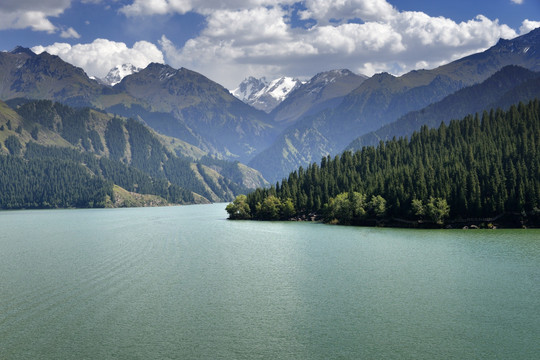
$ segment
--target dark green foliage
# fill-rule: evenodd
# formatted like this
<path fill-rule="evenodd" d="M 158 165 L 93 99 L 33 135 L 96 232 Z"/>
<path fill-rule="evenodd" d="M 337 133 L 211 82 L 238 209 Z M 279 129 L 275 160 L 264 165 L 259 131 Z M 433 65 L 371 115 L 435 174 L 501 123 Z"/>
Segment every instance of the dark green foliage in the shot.
<path fill-rule="evenodd" d="M 36 100 L 38 101 L 27 102 L 20 106 L 15 108 L 18 114 L 25 119 L 31 121 L 35 122 L 51 130 L 54 130 L 57 119 L 57 114 L 55 110 L 53 102 L 49 100 Z"/>
<path fill-rule="evenodd" d="M 72 162 L 52 159 L 35 159 L 27 160 L 11 156 L 0 156 L 0 208 L 4 209 L 21 208 L 45 208 L 68 207 L 104 207 L 108 196 L 112 198 L 112 183 L 100 177 L 92 175 L 84 166 Z"/>
<path fill-rule="evenodd" d="M 15 156 L 20 155 L 20 151 L 22 150 L 22 145 L 17 137 L 13 135 L 9 135 L 4 142 L 4 144 L 10 153 L 10 154 Z"/>
<path fill-rule="evenodd" d="M 258 189 L 246 196 L 252 217 L 275 218 L 274 212 L 258 212 L 269 196 L 283 201 L 289 197 L 300 214 L 319 213 L 330 217 L 342 218 L 344 223 L 353 223 L 364 218 L 381 218 L 424 219 L 441 224 L 447 216 L 452 219 L 492 217 L 502 213 L 524 213 L 531 214 L 540 207 L 540 101 L 536 100 L 524 105 L 512 106 L 509 111 L 493 110 L 480 116 L 468 116 L 461 121 L 453 121 L 448 125 L 443 124 L 437 129 L 429 129 L 425 126 L 408 140 L 402 138 L 380 143 L 378 147 L 365 147 L 356 153 L 346 152 L 340 156 L 323 158 L 320 164 L 312 164 L 305 171 L 302 167 L 290 174 L 288 178 L 268 189 Z"/>
<path fill-rule="evenodd" d="M 102 141 L 101 138 L 96 130 L 91 130 L 88 134 L 88 136 L 92 144 L 95 153 L 102 153 L 104 150 L 104 146 Z"/>
<path fill-rule="evenodd" d="M 36 126 L 34 126 L 31 131 L 31 135 L 33 139 L 37 141 L 38 140 L 39 128 Z"/>
<path fill-rule="evenodd" d="M 108 123 L 107 128 L 105 132 L 105 138 L 110 158 L 114 160 L 120 160 L 124 155 L 127 143 L 124 133 L 123 121 L 120 119 L 115 117 Z"/>
<path fill-rule="evenodd" d="M 48 147 L 39 145 L 31 142 L 27 146 L 25 157 L 31 160 L 47 159 L 49 161 L 62 161 L 77 164 L 83 164 L 88 168 L 91 173 L 100 175 L 104 179 L 116 184 L 129 191 L 144 194 L 151 194 L 160 196 L 173 203 L 190 203 L 194 201 L 193 194 L 189 191 L 177 185 L 171 184 L 165 179 L 155 179 L 142 171 L 118 161 L 105 158 L 98 158 L 94 155 L 90 153 L 85 153 L 72 149 L 56 147 Z"/>
<path fill-rule="evenodd" d="M 12 105 L 23 119 L 26 129 L 32 129 L 30 133 L 34 140 L 38 139 L 39 131 L 46 128 L 59 134 L 77 149 L 71 149 L 39 146 L 34 143 L 29 143 L 25 158 L 30 159 L 48 158 L 50 160 L 62 160 L 85 166 L 92 174 L 110 181 L 130 191 L 138 193 L 158 195 L 174 203 L 191 203 L 195 201 L 193 191 L 211 200 L 230 200 L 237 194 L 245 192 L 245 188 L 240 185 L 243 179 L 237 163 L 215 160 L 210 167 L 232 174 L 238 182 L 225 178 L 208 176 L 208 169 L 199 164 L 198 169 L 201 177 L 193 167 L 193 160 L 173 154 L 162 145 L 157 135 L 141 122 L 131 119 L 125 120 L 115 117 L 111 119 L 108 115 L 86 108 L 77 109 L 47 100 L 32 101 L 28 100 L 12 101 Z M 8 139 L 6 146 L 11 154 L 19 154 L 21 149 L 18 136 Z M 99 134 L 105 128 L 103 139 Z M 7 125 L 12 126 L 11 121 Z"/>
<path fill-rule="evenodd" d="M 89 132 L 88 128 L 88 124 L 91 117 L 91 112 L 89 108 L 76 109 L 59 103 L 54 103 L 48 100 L 37 100 L 26 102 L 15 108 L 17 112 L 25 121 L 40 124 L 46 128 L 53 131 L 58 131 L 62 137 L 75 146 L 81 146 L 84 150 L 88 151 L 92 150 L 92 145 L 98 134 L 93 130 Z M 95 151 L 103 151 L 103 144 L 97 144 L 98 148 L 101 146 L 101 150 L 95 149 Z M 37 141 L 37 134 L 32 133 L 32 137 Z"/>
<path fill-rule="evenodd" d="M 148 173 L 153 176 L 162 175 L 162 163 L 167 160 L 167 153 L 163 146 L 144 124 L 129 118 L 125 125 L 129 135 L 129 141 L 131 152 L 131 165 Z"/>

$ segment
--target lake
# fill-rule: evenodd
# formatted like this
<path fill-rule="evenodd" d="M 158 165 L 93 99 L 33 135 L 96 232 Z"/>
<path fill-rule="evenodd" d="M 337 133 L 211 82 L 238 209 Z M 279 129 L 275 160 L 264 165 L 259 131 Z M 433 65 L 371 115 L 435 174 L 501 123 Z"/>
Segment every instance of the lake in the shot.
<path fill-rule="evenodd" d="M 540 359 L 540 230 L 422 230 L 344 227 L 310 223 L 226 221 L 225 204 L 174 207 L 86 210 L 0 211 L 0 359 Z"/>

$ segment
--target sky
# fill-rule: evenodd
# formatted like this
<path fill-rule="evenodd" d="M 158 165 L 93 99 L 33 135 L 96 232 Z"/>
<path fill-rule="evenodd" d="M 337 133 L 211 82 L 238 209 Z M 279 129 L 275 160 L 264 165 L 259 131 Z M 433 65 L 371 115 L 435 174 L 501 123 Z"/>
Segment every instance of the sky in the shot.
<path fill-rule="evenodd" d="M 0 51 L 9 51 L 19 45 L 30 48 L 37 53 L 46 51 L 84 69 L 89 76 L 104 77 L 112 67 L 126 63 L 145 68 L 150 62 L 166 63 L 175 68 L 184 67 L 198 72 L 232 90 L 247 76 L 265 77 L 269 80 L 282 76 L 290 76 L 305 80 L 322 71 L 345 68 L 368 76 L 381 72 L 399 75 L 415 69 L 432 68 L 493 46 L 500 38 L 511 39 L 540 26 L 540 0 L 281 0 L 0 0 Z"/>

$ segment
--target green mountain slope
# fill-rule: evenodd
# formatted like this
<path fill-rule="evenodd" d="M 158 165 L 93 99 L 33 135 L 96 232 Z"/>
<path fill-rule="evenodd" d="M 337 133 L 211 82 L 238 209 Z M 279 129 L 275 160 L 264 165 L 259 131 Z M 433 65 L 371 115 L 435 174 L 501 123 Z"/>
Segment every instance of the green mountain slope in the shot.
<path fill-rule="evenodd" d="M 468 114 L 472 114 L 493 108 L 500 107 L 506 108 L 513 104 L 521 101 L 526 102 L 535 98 L 540 98 L 540 74 L 517 66 L 510 65 L 505 67 L 483 82 L 460 90 L 446 97 L 440 101 L 432 104 L 421 110 L 408 113 L 394 122 L 384 126 L 376 131 L 365 135 L 353 141 L 346 149 L 351 150 L 358 150 L 367 145 L 375 145 L 382 141 L 389 140 L 393 137 L 410 136 L 414 131 L 418 131 L 423 124 L 432 127 L 437 127 L 442 122 L 448 123 L 450 120 L 462 118 Z"/>
<path fill-rule="evenodd" d="M 158 195 L 174 203 L 191 203 L 198 199 L 202 201 L 221 201 L 233 198 L 236 194 L 245 191 L 246 186 L 263 186 L 267 183 L 255 170 L 246 171 L 245 166 L 220 160 L 213 160 L 227 171 L 227 176 L 235 178 L 236 182 L 226 177 L 216 169 L 212 169 L 192 159 L 177 155 L 170 151 L 170 140 L 160 136 L 143 124 L 133 119 L 126 120 L 87 108 L 73 108 L 46 100 L 22 102 L 18 101 L 15 111 L 0 101 L 0 127 L 1 151 L 10 157 L 21 156 L 27 161 L 45 159 L 50 162 L 61 161 L 86 168 L 90 177 L 116 184 L 129 191 L 137 193 Z M 79 206 L 69 203 L 44 201 L 43 206 Z M 11 202 L 10 207 L 21 207 L 20 202 Z M 26 207 L 39 207 L 28 203 Z M 103 204 L 104 200 L 93 202 Z"/>
<path fill-rule="evenodd" d="M 11 52 L 0 52 L 0 100 L 6 100 L 17 98 L 40 99 L 48 99 L 62 102 L 74 106 L 97 106 L 95 99 L 106 89 L 95 81 L 88 78 L 83 70 L 63 61 L 59 57 L 45 53 L 37 55 L 27 49 L 20 47 Z"/>

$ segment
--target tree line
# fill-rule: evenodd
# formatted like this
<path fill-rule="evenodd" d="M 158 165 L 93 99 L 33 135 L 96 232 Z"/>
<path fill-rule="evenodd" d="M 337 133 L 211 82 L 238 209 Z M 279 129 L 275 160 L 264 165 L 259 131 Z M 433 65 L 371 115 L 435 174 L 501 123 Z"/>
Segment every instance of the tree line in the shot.
<path fill-rule="evenodd" d="M 361 224 L 368 220 L 396 218 L 413 221 L 426 221 L 443 224 L 445 219 L 488 218 L 504 213 L 518 213 L 538 220 L 540 196 L 540 102 L 535 100 L 526 104 L 520 103 L 506 111 L 499 109 L 468 116 L 460 121 L 455 120 L 434 130 L 425 126 L 408 138 L 393 139 L 375 146 L 364 147 L 355 153 L 345 152 L 333 158 L 329 156 L 322 158 L 320 164 L 314 163 L 291 173 L 289 177 L 268 188 L 260 188 L 243 197 L 239 197 L 226 208 L 231 218 L 268 219 L 285 219 L 296 216 L 313 214 L 338 223 Z"/>

